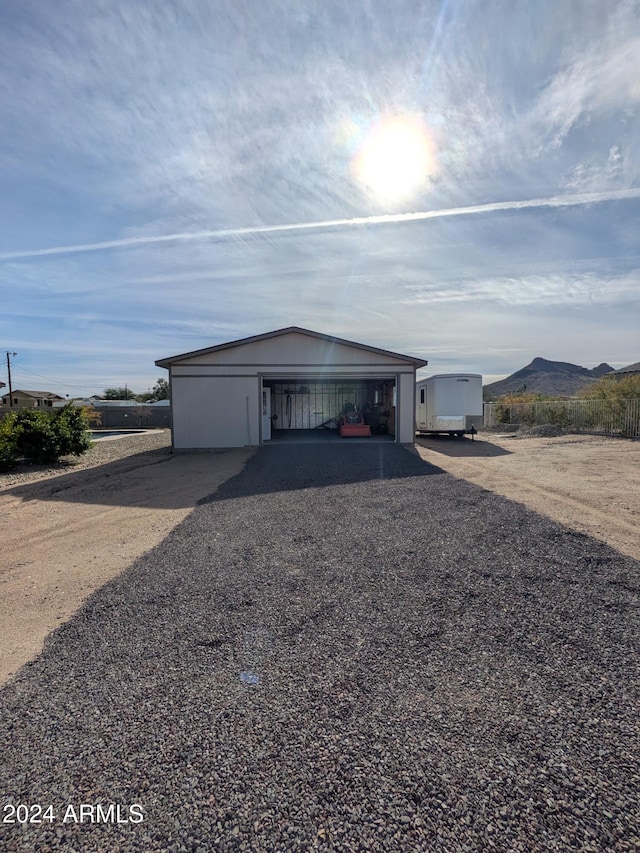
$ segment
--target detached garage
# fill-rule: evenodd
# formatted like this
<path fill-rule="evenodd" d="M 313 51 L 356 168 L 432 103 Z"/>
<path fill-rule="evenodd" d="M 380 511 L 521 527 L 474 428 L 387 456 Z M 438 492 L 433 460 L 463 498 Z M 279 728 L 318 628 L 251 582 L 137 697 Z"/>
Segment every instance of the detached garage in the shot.
<path fill-rule="evenodd" d="M 217 449 L 260 445 L 266 442 L 290 439 L 295 436 L 311 440 L 354 441 L 340 436 L 342 422 L 357 419 L 367 425 L 371 440 L 388 440 L 411 445 L 415 438 L 415 400 L 416 370 L 428 363 L 424 360 L 296 327 L 283 329 L 159 360 L 155 364 L 169 370 L 172 407 L 172 442 L 175 450 Z"/>

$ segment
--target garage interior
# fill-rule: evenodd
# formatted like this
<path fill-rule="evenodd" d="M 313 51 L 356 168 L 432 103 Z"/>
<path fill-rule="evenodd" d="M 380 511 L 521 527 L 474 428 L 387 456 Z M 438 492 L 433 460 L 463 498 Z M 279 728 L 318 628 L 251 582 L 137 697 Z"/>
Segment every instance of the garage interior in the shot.
<path fill-rule="evenodd" d="M 354 379 L 345 378 L 299 377 L 289 379 L 280 377 L 272 379 L 263 378 L 263 388 L 270 393 L 271 415 L 271 440 L 302 441 L 324 440 L 353 441 L 358 439 L 340 437 L 338 428 L 341 417 L 351 411 L 359 412 L 371 431 L 371 436 L 360 440 L 371 441 L 394 441 L 396 428 L 396 389 L 395 380 L 390 378 Z"/>

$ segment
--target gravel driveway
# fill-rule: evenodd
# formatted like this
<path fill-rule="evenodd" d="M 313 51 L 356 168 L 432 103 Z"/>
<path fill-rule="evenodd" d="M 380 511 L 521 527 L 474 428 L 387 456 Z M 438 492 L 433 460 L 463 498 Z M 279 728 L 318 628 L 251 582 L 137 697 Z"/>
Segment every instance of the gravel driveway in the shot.
<path fill-rule="evenodd" d="M 640 563 L 471 483 L 456 479 L 397 446 L 266 446 L 152 551 L 90 598 L 79 613 L 50 637 L 44 653 L 0 693 L 0 728 L 4 732 L 0 772 L 5 803 L 53 805 L 45 823 L 0 825 L 0 849 L 8 851 L 447 851 L 636 851 L 640 845 L 640 755 L 638 621 Z"/>

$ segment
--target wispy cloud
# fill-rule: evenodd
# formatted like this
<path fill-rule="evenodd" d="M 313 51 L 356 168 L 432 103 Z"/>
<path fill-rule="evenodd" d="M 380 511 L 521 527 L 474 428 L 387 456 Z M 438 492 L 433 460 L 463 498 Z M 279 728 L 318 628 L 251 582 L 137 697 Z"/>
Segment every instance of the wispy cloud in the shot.
<path fill-rule="evenodd" d="M 580 192 L 595 191 L 614 186 L 624 179 L 624 158 L 618 145 L 610 147 L 606 160 L 598 162 L 593 156 L 590 160 L 582 161 L 573 167 L 570 177 L 567 182 L 567 188 L 574 191 Z"/>
<path fill-rule="evenodd" d="M 579 56 L 557 75 L 541 95 L 531 115 L 531 121 L 548 129 L 547 145 L 558 148 L 579 121 L 601 116 L 609 116 L 617 110 L 633 108 L 640 104 L 640 82 L 638 78 L 638 58 L 640 54 L 640 37 L 632 35 L 613 41 L 596 42 L 586 51 L 581 47 Z"/>
<path fill-rule="evenodd" d="M 425 305 L 473 303 L 480 305 L 538 306 L 543 308 L 568 306 L 575 308 L 587 306 L 640 302 L 640 269 L 620 276 L 601 276 L 578 274 L 562 274 L 505 276 L 448 282 L 446 287 L 413 285 L 407 288 L 408 292 L 407 305 Z"/>
<path fill-rule="evenodd" d="M 288 232 L 311 231 L 414 222 L 458 216 L 468 216 L 508 211 L 541 208 L 560 208 L 640 198 L 640 188 L 512 201 L 500 201 L 483 204 L 436 210 L 409 213 L 389 214 L 276 225 L 251 226 L 240 228 L 204 230 L 153 236 L 135 237 L 77 245 L 61 246 L 18 252 L 0 252 L 0 260 L 8 260 L 53 255 L 82 253 L 178 241 L 195 241 L 209 239 L 219 239 Z"/>

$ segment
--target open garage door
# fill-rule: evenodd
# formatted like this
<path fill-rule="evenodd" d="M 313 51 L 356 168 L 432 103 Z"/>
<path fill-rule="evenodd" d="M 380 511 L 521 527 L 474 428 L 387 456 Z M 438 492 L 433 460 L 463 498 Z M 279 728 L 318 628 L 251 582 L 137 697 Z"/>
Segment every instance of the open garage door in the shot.
<path fill-rule="evenodd" d="M 314 434 L 319 439 L 325 439 L 332 434 L 337 436 L 339 423 L 345 412 L 354 410 L 361 413 L 365 423 L 370 426 L 372 436 L 386 436 L 392 441 L 395 435 L 395 379 L 386 377 L 377 379 L 345 378 L 336 379 L 305 377 L 297 377 L 289 379 L 263 379 L 263 391 L 270 393 L 271 415 L 271 440 L 291 439 L 294 433 L 305 433 L 304 440 L 312 440 Z"/>

